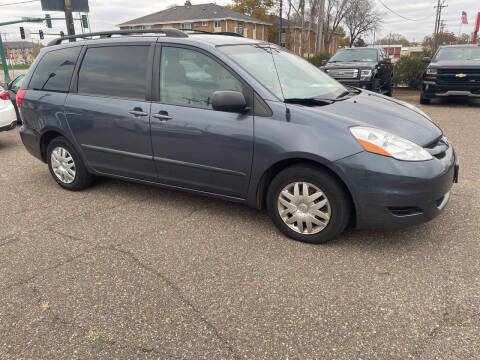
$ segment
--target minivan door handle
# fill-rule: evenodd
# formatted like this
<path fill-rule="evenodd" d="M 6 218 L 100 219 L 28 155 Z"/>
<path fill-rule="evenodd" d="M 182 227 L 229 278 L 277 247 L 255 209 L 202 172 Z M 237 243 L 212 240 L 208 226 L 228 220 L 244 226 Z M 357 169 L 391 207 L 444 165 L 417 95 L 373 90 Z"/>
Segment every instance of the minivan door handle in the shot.
<path fill-rule="evenodd" d="M 134 117 L 139 117 L 148 116 L 148 113 L 144 112 L 140 107 L 135 107 L 133 110 L 129 111 L 129 114 L 136 116 Z"/>
<path fill-rule="evenodd" d="M 170 116 L 169 116 L 167 111 L 160 111 L 157 113 L 152 115 L 152 117 L 157 119 L 161 121 L 167 121 L 173 118 Z"/>

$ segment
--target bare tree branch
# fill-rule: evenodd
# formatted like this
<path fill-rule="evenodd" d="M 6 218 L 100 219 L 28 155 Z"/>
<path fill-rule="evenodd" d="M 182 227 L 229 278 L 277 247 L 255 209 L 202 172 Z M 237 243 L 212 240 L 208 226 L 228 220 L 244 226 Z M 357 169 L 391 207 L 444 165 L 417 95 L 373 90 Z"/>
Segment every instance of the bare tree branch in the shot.
<path fill-rule="evenodd" d="M 350 41 L 350 47 L 352 47 L 355 42 L 361 35 L 377 29 L 380 27 L 382 21 L 381 14 L 377 11 L 369 0 L 350 0 L 350 3 L 346 12 L 344 22 L 348 30 Z"/>

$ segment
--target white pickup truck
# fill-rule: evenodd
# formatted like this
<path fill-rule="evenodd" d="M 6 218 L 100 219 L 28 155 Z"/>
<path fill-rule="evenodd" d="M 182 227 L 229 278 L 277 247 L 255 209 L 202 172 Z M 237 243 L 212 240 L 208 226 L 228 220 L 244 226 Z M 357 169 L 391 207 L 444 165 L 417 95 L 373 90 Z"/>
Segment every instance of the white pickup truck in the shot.
<path fill-rule="evenodd" d="M 0 132 L 9 130 L 14 129 L 17 123 L 17 119 L 15 109 L 12 103 L 9 98 L 3 99 L 0 96 Z M 5 90 L 0 86 L 0 94 L 4 93 Z"/>

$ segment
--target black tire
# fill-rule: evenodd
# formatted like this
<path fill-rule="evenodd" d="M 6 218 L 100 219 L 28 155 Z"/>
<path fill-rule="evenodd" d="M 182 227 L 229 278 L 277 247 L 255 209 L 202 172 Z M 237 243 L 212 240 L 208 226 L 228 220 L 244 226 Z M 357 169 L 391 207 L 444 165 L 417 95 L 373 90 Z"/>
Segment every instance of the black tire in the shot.
<path fill-rule="evenodd" d="M 386 91 L 385 95 L 389 97 L 392 97 L 393 95 L 393 76 L 389 84 L 388 85 L 387 91 Z"/>
<path fill-rule="evenodd" d="M 374 78 L 372 84 L 372 91 L 377 93 L 381 93 L 382 92 L 381 87 L 381 83 L 380 79 L 376 78 Z"/>
<path fill-rule="evenodd" d="M 91 174 L 89 174 L 84 164 L 74 147 L 70 144 L 66 138 L 62 137 L 56 137 L 49 143 L 47 149 L 46 154 L 46 158 L 50 172 L 52 176 L 59 185 L 65 189 L 73 191 L 77 191 L 82 190 L 90 186 L 94 180 L 94 176 Z M 75 172 L 74 180 L 70 183 L 65 182 L 60 179 L 55 173 L 52 166 L 52 153 L 54 149 L 59 147 L 63 148 L 68 151 L 73 159 L 74 164 Z"/>
<path fill-rule="evenodd" d="M 288 168 L 279 173 L 271 182 L 268 188 L 267 195 L 267 210 L 273 222 L 282 233 L 291 238 L 299 241 L 318 244 L 330 241 L 343 232 L 349 223 L 351 217 L 352 207 L 350 198 L 346 190 L 339 180 L 329 173 L 329 172 L 313 166 L 305 165 L 297 165 Z M 317 187 L 324 193 L 330 204 L 330 220 L 324 229 L 314 234 L 303 234 L 290 228 L 282 219 L 279 212 L 278 205 L 278 200 L 280 193 L 285 187 L 294 182 L 307 182 Z"/>
<path fill-rule="evenodd" d="M 431 99 L 425 98 L 423 95 L 423 91 L 420 96 L 420 104 L 425 105 L 427 105 L 431 103 Z"/>

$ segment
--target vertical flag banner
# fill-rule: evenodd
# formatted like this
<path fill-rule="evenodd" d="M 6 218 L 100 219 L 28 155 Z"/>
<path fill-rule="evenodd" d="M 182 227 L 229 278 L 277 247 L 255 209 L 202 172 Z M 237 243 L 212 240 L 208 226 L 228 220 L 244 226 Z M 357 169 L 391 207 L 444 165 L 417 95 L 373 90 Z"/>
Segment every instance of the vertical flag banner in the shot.
<path fill-rule="evenodd" d="M 462 11 L 462 24 L 468 24 L 467 13 L 464 11 Z"/>

